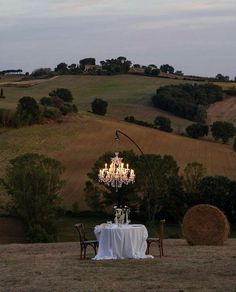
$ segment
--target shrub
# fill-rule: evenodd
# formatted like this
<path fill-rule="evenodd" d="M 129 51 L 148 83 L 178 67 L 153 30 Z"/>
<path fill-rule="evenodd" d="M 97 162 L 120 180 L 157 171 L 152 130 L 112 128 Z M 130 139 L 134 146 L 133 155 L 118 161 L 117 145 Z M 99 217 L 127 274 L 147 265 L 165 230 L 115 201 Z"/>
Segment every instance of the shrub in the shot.
<path fill-rule="evenodd" d="M 55 107 L 44 107 L 43 114 L 44 117 L 48 119 L 56 120 L 60 118 L 61 118 L 62 114 L 60 110 L 61 109 L 59 109 Z"/>
<path fill-rule="evenodd" d="M 67 115 L 68 113 L 73 112 L 73 104 L 69 103 L 64 103 L 60 108 L 60 110 L 63 115 Z"/>
<path fill-rule="evenodd" d="M 171 132 L 174 130 L 171 127 L 171 120 L 168 118 L 161 116 L 157 116 L 154 121 L 154 124 L 162 131 Z"/>
<path fill-rule="evenodd" d="M 189 136 L 193 138 L 197 138 L 205 136 L 209 135 L 208 134 L 209 129 L 207 125 L 196 123 L 198 124 L 193 124 L 189 126 L 186 128 L 186 132 L 188 135 Z"/>
<path fill-rule="evenodd" d="M 77 108 L 76 104 L 73 104 L 72 106 L 74 114 L 75 113 L 79 112 L 78 111 L 78 106 Z"/>
<path fill-rule="evenodd" d="M 127 118 L 126 116 L 124 120 L 128 122 L 133 123 L 135 122 L 135 120 L 134 116 L 127 116 Z"/>
<path fill-rule="evenodd" d="M 60 98 L 56 96 L 54 96 L 50 99 L 52 99 L 52 102 L 53 106 L 59 108 L 59 109 L 64 105 L 64 101 Z"/>
<path fill-rule="evenodd" d="M 16 120 L 17 126 L 20 125 L 31 125 L 40 121 L 40 110 L 39 106 L 37 102 L 34 98 L 26 96 L 23 96 L 19 101 L 17 108 L 16 116 Z"/>
<path fill-rule="evenodd" d="M 233 138 L 236 132 L 236 129 L 232 123 L 217 121 L 213 123 L 211 127 L 212 134 L 215 140 L 217 141 L 220 139 L 224 142 L 222 143 L 227 143 L 230 138 Z"/>
<path fill-rule="evenodd" d="M 148 122 L 143 121 L 141 120 L 137 120 L 132 116 L 126 116 L 124 120 L 131 123 L 137 124 L 143 126 L 152 128 L 156 128 L 154 125 Z"/>
<path fill-rule="evenodd" d="M 71 102 L 73 101 L 73 97 L 71 91 L 69 89 L 63 88 L 58 88 L 54 90 L 49 93 L 49 96 L 57 97 L 61 98 L 64 102 Z"/>
<path fill-rule="evenodd" d="M 44 97 L 40 99 L 40 104 L 47 106 L 53 106 L 53 104 L 54 106 L 53 101 L 51 97 Z"/>
<path fill-rule="evenodd" d="M 107 111 L 107 109 L 108 103 L 105 101 L 101 99 L 97 98 L 91 103 L 92 111 L 94 113 L 100 115 L 105 115 Z"/>
<path fill-rule="evenodd" d="M 0 109 L 0 127 L 10 127 L 14 125 L 15 115 L 15 111 L 7 109 Z"/>

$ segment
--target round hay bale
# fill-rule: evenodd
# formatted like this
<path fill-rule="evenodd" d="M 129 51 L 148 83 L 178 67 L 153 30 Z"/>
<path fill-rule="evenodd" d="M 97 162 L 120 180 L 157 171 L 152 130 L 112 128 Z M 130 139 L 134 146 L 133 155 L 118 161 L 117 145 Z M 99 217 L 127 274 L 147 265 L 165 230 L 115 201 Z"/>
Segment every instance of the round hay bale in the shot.
<path fill-rule="evenodd" d="M 211 205 L 205 204 L 201 204 L 193 207 L 188 210 L 185 215 L 183 221 L 182 228 L 182 232 L 184 237 L 190 245 L 223 245 L 224 241 L 228 238 L 230 227 L 229 223 L 225 215 L 217 208 Z"/>

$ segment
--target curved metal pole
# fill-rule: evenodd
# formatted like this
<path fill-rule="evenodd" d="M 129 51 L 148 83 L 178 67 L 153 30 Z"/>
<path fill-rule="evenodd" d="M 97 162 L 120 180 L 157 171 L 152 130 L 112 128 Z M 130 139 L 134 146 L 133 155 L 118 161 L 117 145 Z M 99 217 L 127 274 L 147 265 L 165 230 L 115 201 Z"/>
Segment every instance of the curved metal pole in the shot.
<path fill-rule="evenodd" d="M 154 178 L 153 173 L 147 159 L 146 159 L 144 154 L 142 150 L 136 142 L 126 134 L 123 132 L 119 130 L 116 130 L 115 134 L 115 138 L 116 140 L 120 140 L 119 134 L 122 134 L 124 136 L 134 144 L 138 149 L 142 155 L 146 164 L 146 166 L 150 174 L 151 181 L 153 194 L 155 193 L 155 182 Z M 148 205 L 149 211 L 149 215 L 148 213 L 149 217 L 151 215 L 150 212 L 150 200 L 149 202 L 149 207 Z M 148 198 L 149 200 L 151 199 L 149 198 Z M 151 220 L 151 218 L 148 219 Z"/>

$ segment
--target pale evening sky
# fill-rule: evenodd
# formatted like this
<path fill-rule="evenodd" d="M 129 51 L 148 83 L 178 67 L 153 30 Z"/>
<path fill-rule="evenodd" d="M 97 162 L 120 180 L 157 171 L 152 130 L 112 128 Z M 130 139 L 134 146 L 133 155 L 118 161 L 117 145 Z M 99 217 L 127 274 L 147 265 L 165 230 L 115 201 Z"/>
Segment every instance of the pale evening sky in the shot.
<path fill-rule="evenodd" d="M 102 59 L 125 56 L 133 62 L 144 65 L 153 64 L 160 65 L 164 63 L 168 63 L 188 74 L 211 76 L 221 73 L 232 77 L 236 76 L 236 0 L 230 0 L 130 0 L 6 0 L 0 0 L 0 70 L 21 68 L 25 71 L 31 71 L 36 68 L 45 67 L 54 68 L 59 62 L 78 63 L 80 59 L 87 57 L 95 57 L 98 64 Z"/>

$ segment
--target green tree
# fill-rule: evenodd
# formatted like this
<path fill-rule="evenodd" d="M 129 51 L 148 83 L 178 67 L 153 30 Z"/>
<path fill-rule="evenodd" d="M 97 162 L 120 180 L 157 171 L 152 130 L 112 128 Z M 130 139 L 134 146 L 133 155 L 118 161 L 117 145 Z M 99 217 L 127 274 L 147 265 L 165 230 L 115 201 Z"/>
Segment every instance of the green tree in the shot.
<path fill-rule="evenodd" d="M 171 132 L 174 130 L 171 127 L 171 120 L 168 118 L 161 116 L 157 116 L 154 121 L 154 124 L 162 131 Z"/>
<path fill-rule="evenodd" d="M 96 100 L 95 98 L 91 104 L 92 112 L 99 115 L 105 115 L 107 111 L 108 102 L 98 98 L 96 98 Z"/>
<path fill-rule="evenodd" d="M 88 57 L 90 58 L 85 58 L 79 61 L 80 65 L 80 68 L 83 72 L 85 68 L 85 65 L 95 65 L 96 63 L 96 62 L 95 58 L 94 58 Z"/>
<path fill-rule="evenodd" d="M 56 70 L 54 71 L 60 74 L 64 74 L 68 73 L 68 65 L 64 62 L 62 62 L 58 64 L 54 70 Z"/>
<path fill-rule="evenodd" d="M 160 72 L 160 69 L 156 68 L 155 68 L 151 70 L 150 75 L 153 76 L 159 76 Z"/>
<path fill-rule="evenodd" d="M 49 96 L 54 97 L 58 97 L 64 101 L 65 102 L 71 102 L 73 101 L 73 97 L 71 91 L 69 89 L 65 88 L 58 88 L 54 90 L 49 93 Z"/>
<path fill-rule="evenodd" d="M 184 199 L 184 195 L 181 178 L 178 174 L 178 167 L 176 161 L 170 156 L 166 156 L 162 157 L 158 155 L 151 154 L 142 156 L 135 155 L 133 151 L 124 151 L 118 156 L 123 157 L 125 163 L 128 163 L 135 170 L 136 176 L 136 180 L 134 184 L 124 185 L 118 189 L 118 192 L 112 187 L 98 182 L 98 177 L 99 169 L 103 168 L 105 163 L 109 164 L 109 160 L 115 155 L 109 151 L 105 153 L 96 161 L 94 166 L 88 176 L 90 180 L 86 182 L 85 191 L 87 204 L 95 211 L 99 211 L 104 209 L 104 207 L 115 205 L 127 205 L 131 207 L 131 209 L 140 209 L 140 211 L 148 220 L 150 224 L 154 222 L 155 218 L 158 218 L 166 216 L 174 221 L 180 219 L 185 210 L 183 201 Z"/>
<path fill-rule="evenodd" d="M 90 181 L 86 181 L 84 190 L 86 194 L 85 201 L 86 203 L 91 209 L 92 210 L 96 212 L 100 212 L 104 210 L 104 204 L 103 204 L 99 188 L 94 184 Z"/>
<path fill-rule="evenodd" d="M 22 125 L 31 125 L 39 122 L 40 120 L 41 115 L 39 106 L 37 102 L 34 98 L 27 96 L 23 96 L 19 101 L 17 107 L 16 116 L 17 124 Z"/>
<path fill-rule="evenodd" d="M 208 125 L 206 125 L 197 123 L 195 124 L 190 125 L 186 128 L 186 132 L 188 135 L 189 136 L 193 138 L 197 138 L 205 136 L 209 135 L 208 134 Z"/>
<path fill-rule="evenodd" d="M 206 174 L 206 170 L 201 163 L 196 162 L 192 162 L 187 164 L 184 170 L 184 187 L 186 192 L 189 193 L 195 193 L 198 191 L 198 187 L 201 180 L 204 176 Z"/>
<path fill-rule="evenodd" d="M 60 177 L 63 171 L 63 168 L 60 162 L 54 159 L 37 154 L 31 153 L 26 153 L 28 154 L 21 155 L 10 161 L 10 164 L 7 168 L 5 177 L 2 182 L 12 199 L 15 212 L 25 223 L 28 242 L 37 242 L 39 241 L 46 242 L 55 240 L 56 236 L 55 220 L 56 216 L 56 211 L 59 201 L 59 193 L 63 184 L 63 182 Z"/>
<path fill-rule="evenodd" d="M 197 107 L 196 116 L 195 114 L 194 121 L 195 121 L 199 123 L 205 124 L 204 123 L 206 122 L 207 118 L 207 109 L 205 105 L 203 105 L 199 104 Z"/>
<path fill-rule="evenodd" d="M 48 76 L 48 75 L 52 74 L 52 72 L 51 68 L 37 68 L 39 69 L 35 69 L 31 74 L 31 76 L 36 77 L 44 76 Z"/>
<path fill-rule="evenodd" d="M 216 79 L 220 81 L 229 81 L 229 76 L 225 76 L 220 73 L 216 75 Z"/>
<path fill-rule="evenodd" d="M 223 143 L 227 143 L 230 138 L 233 138 L 236 132 L 236 129 L 232 123 L 226 122 L 217 121 L 213 123 L 211 127 L 212 135 L 217 142 L 220 138 L 223 142 Z"/>
<path fill-rule="evenodd" d="M 59 202 L 59 196 L 63 183 L 60 177 L 63 171 L 63 168 L 60 162 L 54 159 L 32 153 L 27 153 L 16 158 L 10 161 L 10 165 L 7 167 L 5 177 L 2 182 L 12 199 L 16 215 L 20 217 L 25 224 L 27 237 L 27 242 L 45 242 L 54 241 L 56 238 L 56 228 L 55 224 L 57 207 Z"/>
<path fill-rule="evenodd" d="M 44 97 L 40 99 L 40 104 L 47 106 L 53 106 L 53 101 L 51 97 Z"/>
<path fill-rule="evenodd" d="M 143 192 L 144 201 L 145 209 L 147 213 L 149 222 L 153 224 L 155 219 L 160 213 L 164 216 L 168 214 L 170 217 L 170 213 L 175 210 L 170 208 L 170 203 L 174 209 L 179 208 L 179 214 L 181 217 L 181 209 L 178 201 L 181 197 L 182 189 L 182 183 L 180 178 L 178 174 L 179 169 L 177 164 L 173 157 L 168 155 L 162 157 L 159 155 L 149 154 L 140 157 L 139 164 L 137 170 L 137 186 L 139 190 Z M 151 177 L 150 168 L 152 172 L 152 176 Z"/>
<path fill-rule="evenodd" d="M 199 203 L 209 204 L 214 205 L 223 211 L 230 221 L 236 222 L 236 182 L 231 180 L 226 177 L 222 176 L 205 176 L 200 182 L 198 188 Z"/>
<path fill-rule="evenodd" d="M 108 72 L 109 73 L 127 73 L 129 70 L 132 63 L 131 61 L 127 60 L 127 58 L 123 56 L 121 56 L 116 59 L 108 59 L 104 61 L 101 61 L 102 69 Z"/>
<path fill-rule="evenodd" d="M 173 74 L 175 70 L 174 71 L 174 67 L 173 67 L 168 64 L 164 64 L 160 66 L 160 70 L 163 72 L 171 74 Z"/>
<path fill-rule="evenodd" d="M 82 71 L 80 67 L 81 66 L 76 65 L 78 64 L 73 63 L 72 64 L 68 66 L 68 68 L 70 72 L 70 73 L 74 74 L 78 74 L 82 73 Z"/>

